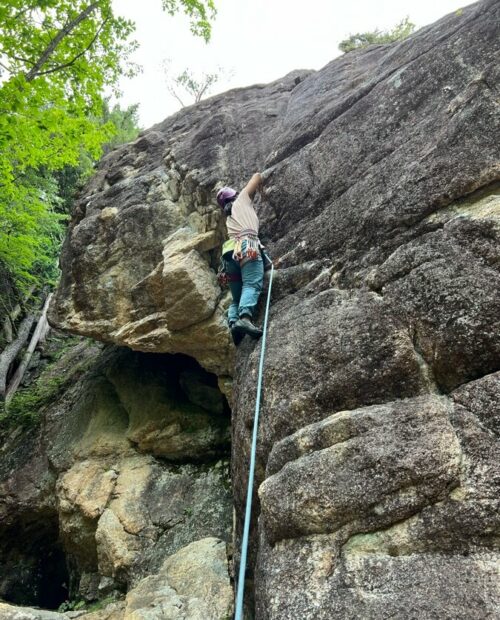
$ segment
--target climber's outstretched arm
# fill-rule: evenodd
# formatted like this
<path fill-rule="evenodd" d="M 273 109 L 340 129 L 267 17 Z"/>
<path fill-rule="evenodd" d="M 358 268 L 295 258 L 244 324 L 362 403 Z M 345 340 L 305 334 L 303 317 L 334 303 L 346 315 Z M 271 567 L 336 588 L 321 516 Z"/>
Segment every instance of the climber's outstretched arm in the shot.
<path fill-rule="evenodd" d="M 257 190 L 261 192 L 263 180 L 260 173 L 255 173 L 245 187 L 245 189 L 253 200 L 255 194 Z"/>

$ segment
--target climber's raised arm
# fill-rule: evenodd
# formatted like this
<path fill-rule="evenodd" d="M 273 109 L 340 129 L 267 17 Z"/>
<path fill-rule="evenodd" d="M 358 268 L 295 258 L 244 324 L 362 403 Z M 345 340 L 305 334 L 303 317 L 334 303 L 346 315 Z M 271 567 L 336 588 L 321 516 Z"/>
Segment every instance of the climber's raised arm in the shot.
<path fill-rule="evenodd" d="M 260 173 L 255 173 L 247 184 L 244 189 L 249 195 L 253 199 L 255 194 L 257 190 L 261 191 L 263 181 L 262 177 Z"/>

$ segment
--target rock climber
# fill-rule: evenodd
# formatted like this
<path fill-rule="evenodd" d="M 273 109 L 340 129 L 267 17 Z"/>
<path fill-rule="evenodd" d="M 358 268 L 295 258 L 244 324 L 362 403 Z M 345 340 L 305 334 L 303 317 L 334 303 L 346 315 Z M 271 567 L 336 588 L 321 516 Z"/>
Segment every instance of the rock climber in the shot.
<path fill-rule="evenodd" d="M 252 322 L 255 309 L 263 287 L 264 261 L 270 261 L 268 257 L 262 254 L 263 247 L 259 239 L 259 221 L 252 202 L 257 191 L 262 192 L 263 179 L 261 173 L 256 173 L 239 193 L 231 187 L 223 187 L 217 193 L 217 201 L 226 216 L 226 222 L 229 239 L 223 244 L 222 255 L 223 268 L 232 296 L 232 302 L 228 310 L 228 322 L 234 342 L 237 346 L 246 333 L 256 339 L 261 337 L 263 331 Z"/>

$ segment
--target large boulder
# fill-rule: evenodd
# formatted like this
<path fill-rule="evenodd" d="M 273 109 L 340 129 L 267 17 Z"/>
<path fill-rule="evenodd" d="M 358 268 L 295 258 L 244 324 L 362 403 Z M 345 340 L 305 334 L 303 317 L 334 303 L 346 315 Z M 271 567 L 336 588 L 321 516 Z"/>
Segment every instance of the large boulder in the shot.
<path fill-rule="evenodd" d="M 144 579 L 127 594 L 123 620 L 227 620 L 232 617 L 233 605 L 233 593 L 229 578 L 225 543 L 212 537 L 192 543 L 167 559 L 157 574 Z"/>

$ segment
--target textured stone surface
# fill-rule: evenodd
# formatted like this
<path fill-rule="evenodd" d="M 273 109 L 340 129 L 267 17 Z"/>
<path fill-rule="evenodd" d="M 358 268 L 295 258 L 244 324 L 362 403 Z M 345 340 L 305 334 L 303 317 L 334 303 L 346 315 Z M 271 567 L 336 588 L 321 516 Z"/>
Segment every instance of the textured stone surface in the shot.
<path fill-rule="evenodd" d="M 183 111 L 145 133 L 131 145 L 118 149 L 103 159 L 98 172 L 86 188 L 75 210 L 62 256 L 63 275 L 56 302 L 51 308 L 50 321 L 64 329 L 145 351 L 183 353 L 193 356 L 209 371 L 228 376 L 232 370 L 233 347 L 222 316 L 225 304 L 213 270 L 216 252 L 223 239 L 221 216 L 213 207 L 211 188 L 221 179 L 239 186 L 251 171 L 261 168 L 271 148 L 292 90 L 309 72 L 297 72 L 272 84 L 229 93 L 216 103 L 208 101 Z M 238 150 L 226 148 L 228 139 L 238 141 Z"/>
<path fill-rule="evenodd" d="M 459 443 L 448 417 L 448 400 L 435 397 L 421 398 L 338 413 L 314 425 L 308 426 L 275 445 L 268 460 L 267 477 L 259 489 L 262 513 L 262 523 L 270 542 L 307 535 L 335 532 L 343 527 L 367 530 L 382 528 L 410 516 L 428 504 L 446 496 L 450 489 L 457 485 L 461 454 Z"/>
<path fill-rule="evenodd" d="M 6 440 L 0 472 L 0 597 L 18 604 L 48 606 L 59 596 L 57 606 L 66 598 L 91 601 L 126 591 L 146 575 L 155 574 L 167 557 L 193 542 L 211 535 L 228 542 L 231 537 L 231 502 L 228 455 L 228 406 L 217 387 L 217 378 L 208 374 L 193 360 L 182 356 L 150 355 L 110 347 L 104 351 L 90 343 L 70 348 L 49 372 L 56 375 L 71 368 L 70 382 L 45 410 L 39 432 L 16 432 Z M 122 608 L 100 613 L 95 618 L 121 618 Z M 156 441 L 138 441 L 142 429 L 154 436 Z M 176 432 L 164 432 L 174 426 Z M 210 395 L 205 404 L 203 394 Z"/>
<path fill-rule="evenodd" d="M 340 561 L 334 560 L 337 554 L 335 541 L 324 537 L 315 539 L 290 540 L 278 545 L 273 549 L 263 545 L 263 566 L 258 578 L 267 584 L 258 600 L 257 617 L 265 618 L 321 620 L 336 617 L 351 620 L 363 619 L 372 620 L 435 618 L 446 620 L 467 620 L 473 616 L 479 618 L 498 618 L 499 570 L 497 558 L 489 553 L 475 553 L 466 557 L 439 553 L 400 555 L 389 555 L 378 550 L 370 553 L 346 551 Z M 287 587 L 283 588 L 283 574 L 286 574 Z"/>
<path fill-rule="evenodd" d="M 183 548 L 166 560 L 157 575 L 147 577 L 128 593 L 123 620 L 226 620 L 232 617 L 233 605 L 233 594 L 229 579 L 225 542 L 214 538 L 208 538 L 194 542 Z"/>
<path fill-rule="evenodd" d="M 255 499 L 248 576 L 255 584 L 256 619 L 313 618 L 438 618 L 498 618 L 499 469 L 498 442 L 500 332 L 498 328 L 500 245 L 499 150 L 500 4 L 485 0 L 448 16 L 397 44 L 375 46 L 345 54 L 319 71 L 292 74 L 272 84 L 231 91 L 183 111 L 145 132 L 136 142 L 108 154 L 85 189 L 74 212 L 62 257 L 63 278 L 51 310 L 51 321 L 60 327 L 144 351 L 184 353 L 197 359 L 231 395 L 236 543 L 241 532 L 260 346 L 246 339 L 235 354 L 222 318 L 226 300 L 213 278 L 223 229 L 213 192 L 219 183 L 240 186 L 257 169 L 265 169 L 265 193 L 258 207 L 262 236 L 279 265 L 273 288 L 256 470 Z M 145 390 L 132 391 L 110 371 L 101 373 L 92 423 L 83 402 L 60 437 L 52 433 L 51 461 L 66 471 L 83 459 L 178 458 L 178 453 L 215 455 L 226 441 L 216 409 L 204 408 L 190 386 L 180 413 L 171 392 L 141 376 Z M 101 527 L 111 574 L 114 566 L 111 531 L 146 541 L 166 523 L 160 510 L 138 531 L 144 495 L 124 492 L 135 508 L 126 516 L 115 498 L 97 507 L 84 495 L 73 511 L 87 529 L 108 514 Z M 178 493 L 173 469 L 145 475 L 149 487 Z M 29 497 L 43 498 L 26 461 L 22 469 Z M 192 541 L 183 534 L 161 539 L 170 554 Z M 113 578 L 130 583 L 136 576 L 126 561 Z M 110 479 L 96 473 L 97 497 L 106 497 Z M 166 500 L 170 523 L 177 523 L 176 503 Z M 70 436 L 78 430 L 82 441 L 68 452 Z M 150 556 L 156 571 L 164 559 Z M 192 428 L 183 414 L 192 410 Z M 169 410 L 165 427 L 157 425 Z M 149 405 L 152 390 L 158 407 Z"/>
<path fill-rule="evenodd" d="M 13 606 L 0 602 L 0 617 L 4 620 L 63 620 L 68 617 L 66 615 L 54 612 L 32 608 Z"/>

